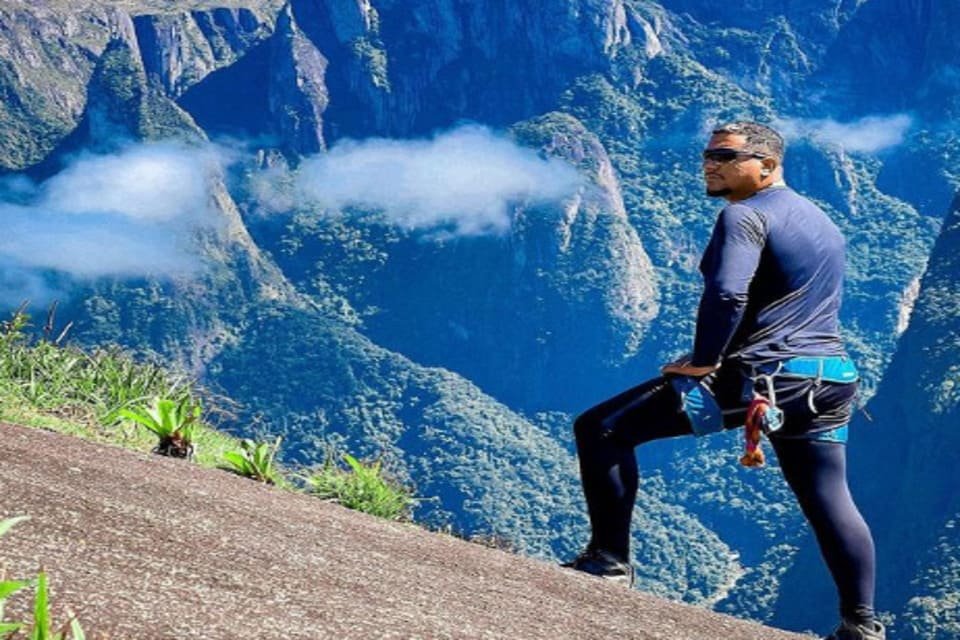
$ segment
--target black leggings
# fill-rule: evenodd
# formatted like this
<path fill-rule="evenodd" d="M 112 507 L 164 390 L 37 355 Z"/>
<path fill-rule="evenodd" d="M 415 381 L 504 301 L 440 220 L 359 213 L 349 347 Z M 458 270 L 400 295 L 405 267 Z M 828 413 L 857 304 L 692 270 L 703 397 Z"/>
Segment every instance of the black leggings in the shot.
<path fill-rule="evenodd" d="M 630 522 L 638 486 L 638 471 L 634 450 L 637 445 L 657 439 L 693 434 L 690 423 L 680 407 L 679 397 L 665 378 L 656 378 L 620 394 L 584 412 L 574 424 L 583 487 L 592 528 L 591 547 L 604 549 L 627 561 L 629 557 Z M 821 552 L 837 586 L 842 616 L 851 620 L 872 619 L 875 574 L 874 547 L 870 531 L 852 500 L 846 481 L 846 445 L 799 438 L 773 438 L 772 442 L 786 480 L 796 497 L 817 538 Z M 777 389 L 789 432 L 793 435 L 824 428 L 809 410 L 806 394 L 790 394 L 789 390 Z M 824 385 L 815 394 L 815 407 L 825 415 L 848 415 L 856 385 Z M 727 427 L 742 424 L 743 413 L 724 416 Z"/>

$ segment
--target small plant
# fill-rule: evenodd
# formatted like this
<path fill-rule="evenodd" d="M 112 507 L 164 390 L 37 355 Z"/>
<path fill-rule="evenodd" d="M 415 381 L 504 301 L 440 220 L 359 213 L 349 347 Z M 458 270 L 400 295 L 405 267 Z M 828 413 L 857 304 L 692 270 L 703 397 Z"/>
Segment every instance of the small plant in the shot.
<path fill-rule="evenodd" d="M 279 449 L 282 437 L 278 436 L 272 445 L 265 443 L 257 443 L 249 439 L 242 439 L 240 451 L 233 451 L 224 453 L 223 457 L 232 466 L 231 470 L 240 475 L 268 484 L 277 484 L 278 473 L 274 463 L 276 454 Z"/>
<path fill-rule="evenodd" d="M 332 463 L 332 457 L 328 457 L 327 461 L 321 469 L 304 477 L 309 492 L 321 498 L 334 500 L 346 507 L 377 516 L 393 520 L 409 519 L 413 507 L 416 503 L 409 490 L 386 478 L 382 474 L 381 463 L 364 464 L 349 454 L 343 454 L 342 459 L 349 465 L 349 470 L 343 470 Z"/>
<path fill-rule="evenodd" d="M 153 406 L 137 410 L 123 409 L 119 411 L 119 416 L 142 425 L 158 436 L 159 442 L 152 452 L 162 455 L 181 458 L 191 458 L 194 453 L 194 441 L 196 432 L 200 424 L 201 408 L 199 404 L 194 404 L 189 397 L 178 402 L 164 398 L 155 398 Z"/>
<path fill-rule="evenodd" d="M 36 580 L 36 592 L 34 608 L 34 621 L 29 640 L 85 640 L 85 633 L 75 617 L 71 615 L 69 621 L 57 632 L 51 631 L 51 622 L 49 613 L 47 581 L 46 572 L 40 571 Z M 68 628 L 70 633 L 68 637 Z"/>
<path fill-rule="evenodd" d="M 29 635 L 30 640 L 85 640 L 86 636 L 77 619 L 71 615 L 70 619 L 58 632 L 52 632 L 49 610 L 49 599 L 46 573 L 41 570 L 35 581 L 7 581 L 0 575 L 0 638 L 6 638 L 26 627 L 26 623 L 5 621 L 3 611 L 5 603 L 10 596 L 33 583 L 35 583 L 34 620 Z M 28 520 L 29 516 L 21 516 L 0 521 L 0 538 L 21 521 Z"/>
<path fill-rule="evenodd" d="M 30 584 L 30 581 L 14 580 L 6 580 L 4 570 L 0 575 L 0 638 L 8 637 L 7 635 L 17 631 L 25 625 L 18 623 L 5 620 L 4 611 L 5 602 L 12 595 Z M 14 526 L 21 521 L 28 519 L 27 515 L 0 521 L 0 538 Z"/>
<path fill-rule="evenodd" d="M 18 631 L 25 626 L 23 623 L 14 622 L 5 620 L 4 612 L 3 610 L 7 599 L 12 595 L 30 584 L 30 581 L 14 580 L 6 580 L 4 575 L 0 574 L 0 638 L 6 638 L 11 634 Z"/>

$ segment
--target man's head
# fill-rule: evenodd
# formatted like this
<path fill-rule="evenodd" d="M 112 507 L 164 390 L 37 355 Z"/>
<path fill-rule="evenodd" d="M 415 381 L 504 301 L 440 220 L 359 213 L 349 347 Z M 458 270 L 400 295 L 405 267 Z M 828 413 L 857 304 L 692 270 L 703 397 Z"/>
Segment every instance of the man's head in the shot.
<path fill-rule="evenodd" d="M 734 122 L 715 128 L 703 154 L 703 168 L 707 192 L 711 196 L 724 197 L 731 201 L 739 201 L 782 179 L 782 163 L 784 144 L 782 137 L 774 130 L 761 124 L 750 122 Z"/>

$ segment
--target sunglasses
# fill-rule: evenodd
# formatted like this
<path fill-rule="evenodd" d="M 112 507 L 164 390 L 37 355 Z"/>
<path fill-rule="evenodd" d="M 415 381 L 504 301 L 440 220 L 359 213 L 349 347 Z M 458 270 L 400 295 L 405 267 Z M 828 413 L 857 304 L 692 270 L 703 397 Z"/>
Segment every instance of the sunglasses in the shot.
<path fill-rule="evenodd" d="M 728 163 L 740 158 L 749 158 L 762 159 L 768 157 L 765 155 L 748 151 L 744 151 L 728 148 L 707 148 L 702 153 L 703 162 L 712 162 L 722 164 Z"/>

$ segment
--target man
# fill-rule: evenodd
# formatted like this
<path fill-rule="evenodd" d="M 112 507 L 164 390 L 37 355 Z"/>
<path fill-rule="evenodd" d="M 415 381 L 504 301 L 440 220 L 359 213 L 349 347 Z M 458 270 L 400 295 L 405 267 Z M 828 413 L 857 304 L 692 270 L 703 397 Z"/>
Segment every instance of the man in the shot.
<path fill-rule="evenodd" d="M 736 122 L 715 129 L 702 156 L 707 195 L 726 198 L 700 265 L 705 285 L 698 311 L 693 353 L 661 368 L 664 374 L 589 409 L 575 421 L 575 432 L 582 478 L 592 530 L 590 544 L 568 567 L 632 585 L 633 571 L 629 558 L 629 527 L 639 480 L 634 447 L 650 440 L 692 434 L 700 435 L 747 424 L 767 431 L 785 477 L 815 534 L 839 593 L 841 624 L 827 640 L 884 640 L 884 627 L 873 618 L 874 548 L 871 533 L 851 498 L 846 481 L 845 454 L 846 431 L 857 392 L 857 372 L 845 352 L 839 333 L 839 313 L 845 258 L 843 236 L 823 211 L 783 183 L 783 139 L 774 130 L 756 123 Z"/>

